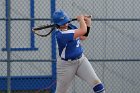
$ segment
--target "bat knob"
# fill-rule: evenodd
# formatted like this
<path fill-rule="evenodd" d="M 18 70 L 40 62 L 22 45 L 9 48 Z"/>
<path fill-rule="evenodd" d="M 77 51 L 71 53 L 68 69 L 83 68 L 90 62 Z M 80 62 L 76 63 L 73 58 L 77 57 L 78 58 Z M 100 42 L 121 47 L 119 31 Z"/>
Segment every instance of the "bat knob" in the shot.
<path fill-rule="evenodd" d="M 35 28 L 32 28 L 32 31 L 35 32 L 36 31 Z"/>

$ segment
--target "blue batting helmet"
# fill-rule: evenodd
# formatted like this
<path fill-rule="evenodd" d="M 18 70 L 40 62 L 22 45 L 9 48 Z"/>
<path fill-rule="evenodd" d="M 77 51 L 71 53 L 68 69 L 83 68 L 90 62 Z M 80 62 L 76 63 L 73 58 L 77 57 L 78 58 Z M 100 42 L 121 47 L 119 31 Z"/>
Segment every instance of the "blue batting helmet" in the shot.
<path fill-rule="evenodd" d="M 65 24 L 69 22 L 70 20 L 70 19 L 65 12 L 61 10 L 56 10 L 58 11 L 55 11 L 52 17 L 54 24 L 56 24 L 60 26 Z"/>

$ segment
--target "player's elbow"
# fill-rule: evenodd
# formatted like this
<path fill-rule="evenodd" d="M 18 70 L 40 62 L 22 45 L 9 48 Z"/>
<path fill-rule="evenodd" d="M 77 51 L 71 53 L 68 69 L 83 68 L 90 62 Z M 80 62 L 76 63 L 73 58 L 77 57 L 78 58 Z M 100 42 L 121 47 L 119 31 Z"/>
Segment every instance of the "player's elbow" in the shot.
<path fill-rule="evenodd" d="M 76 30 L 75 29 L 74 38 L 76 38 L 82 36 L 86 33 L 87 29 L 88 28 L 80 28 Z"/>
<path fill-rule="evenodd" d="M 86 40 L 88 38 L 85 36 L 80 36 L 80 40 Z"/>

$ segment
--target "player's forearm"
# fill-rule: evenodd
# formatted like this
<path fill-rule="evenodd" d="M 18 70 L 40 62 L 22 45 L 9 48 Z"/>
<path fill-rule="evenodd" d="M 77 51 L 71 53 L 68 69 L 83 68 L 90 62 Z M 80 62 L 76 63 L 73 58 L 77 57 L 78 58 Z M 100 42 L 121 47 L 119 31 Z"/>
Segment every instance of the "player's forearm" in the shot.
<path fill-rule="evenodd" d="M 82 16 L 77 16 L 77 19 L 79 23 L 80 27 L 79 28 L 75 30 L 74 37 L 75 38 L 82 36 L 87 32 L 87 26 L 84 20 L 84 16 L 80 15 Z"/>
<path fill-rule="evenodd" d="M 87 26 L 84 20 L 80 20 L 79 22 L 80 26 L 80 28 L 79 28 L 83 34 L 84 35 L 87 31 Z"/>
<path fill-rule="evenodd" d="M 88 28 L 89 27 L 91 26 L 91 22 L 87 22 L 86 24 Z"/>
<path fill-rule="evenodd" d="M 86 20 L 87 30 L 87 32 L 83 35 L 87 37 L 89 35 L 91 23 L 91 18 L 87 18 Z"/>

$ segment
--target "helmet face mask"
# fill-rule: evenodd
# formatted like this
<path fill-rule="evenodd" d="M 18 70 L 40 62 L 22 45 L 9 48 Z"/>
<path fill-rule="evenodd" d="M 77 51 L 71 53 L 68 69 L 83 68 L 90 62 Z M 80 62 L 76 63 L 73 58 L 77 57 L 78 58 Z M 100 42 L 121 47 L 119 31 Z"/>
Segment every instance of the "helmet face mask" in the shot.
<path fill-rule="evenodd" d="M 70 18 L 68 17 L 66 13 L 61 10 L 57 10 L 59 11 L 54 12 L 53 16 L 53 20 L 54 24 L 56 24 L 60 26 L 70 22 Z"/>

